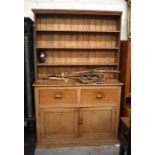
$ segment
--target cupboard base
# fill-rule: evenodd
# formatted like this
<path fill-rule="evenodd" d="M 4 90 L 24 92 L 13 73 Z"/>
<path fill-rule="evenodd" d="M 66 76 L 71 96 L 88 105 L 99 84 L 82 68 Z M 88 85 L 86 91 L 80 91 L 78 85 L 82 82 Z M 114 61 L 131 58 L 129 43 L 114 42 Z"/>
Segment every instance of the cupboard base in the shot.
<path fill-rule="evenodd" d="M 51 140 L 44 140 L 40 142 L 37 143 L 36 147 L 39 148 L 46 148 L 50 147 L 49 148 L 53 147 L 72 146 L 90 146 L 103 145 L 118 144 L 119 142 L 119 140 L 117 139 L 111 139 L 107 140 L 99 139 L 85 139 L 81 140 L 83 139 L 69 140 L 62 140 L 56 141 L 49 139 Z"/>

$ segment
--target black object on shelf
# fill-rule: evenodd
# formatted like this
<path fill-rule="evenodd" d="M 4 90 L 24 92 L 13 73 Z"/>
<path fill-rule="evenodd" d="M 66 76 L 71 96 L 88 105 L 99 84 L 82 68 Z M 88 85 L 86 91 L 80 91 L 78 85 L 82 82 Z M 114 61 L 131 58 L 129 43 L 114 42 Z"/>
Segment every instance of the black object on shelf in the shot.
<path fill-rule="evenodd" d="M 39 58 L 39 62 L 41 63 L 45 63 L 45 54 L 44 50 L 40 50 L 40 51 L 39 55 L 40 53 Z"/>
<path fill-rule="evenodd" d="M 24 124 L 25 122 L 24 127 L 35 129 L 34 128 L 34 119 L 35 121 L 34 112 L 34 94 L 32 85 L 35 77 L 34 74 L 34 60 L 33 43 L 33 22 L 30 18 L 26 17 L 24 17 Z"/>

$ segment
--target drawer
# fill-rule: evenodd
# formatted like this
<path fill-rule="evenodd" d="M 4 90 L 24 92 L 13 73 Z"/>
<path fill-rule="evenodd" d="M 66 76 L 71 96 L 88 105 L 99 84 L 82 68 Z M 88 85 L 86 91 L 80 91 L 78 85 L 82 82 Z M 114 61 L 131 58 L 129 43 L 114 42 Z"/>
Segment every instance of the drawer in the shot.
<path fill-rule="evenodd" d="M 56 103 L 61 104 L 70 104 L 77 103 L 77 91 L 74 89 L 40 89 L 39 92 L 39 103 L 42 104 L 58 104 Z"/>
<path fill-rule="evenodd" d="M 108 89 L 105 88 L 103 89 L 82 89 L 81 92 L 81 102 L 85 104 L 91 104 L 106 103 L 116 103 L 117 99 L 117 89 L 112 88 L 110 89 L 106 88 Z"/>

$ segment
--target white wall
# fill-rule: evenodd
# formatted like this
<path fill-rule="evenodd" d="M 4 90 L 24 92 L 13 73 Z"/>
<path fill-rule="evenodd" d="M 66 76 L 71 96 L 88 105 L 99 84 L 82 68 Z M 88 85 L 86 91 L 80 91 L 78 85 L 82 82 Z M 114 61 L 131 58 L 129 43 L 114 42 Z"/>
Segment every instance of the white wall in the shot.
<path fill-rule="evenodd" d="M 127 38 L 127 4 L 125 0 L 25 0 L 24 3 L 24 16 L 26 17 L 30 17 L 33 21 L 33 14 L 31 10 L 33 8 L 40 8 L 57 9 L 76 9 L 93 10 L 114 10 L 121 11 L 123 12 L 122 17 L 122 23 L 121 27 L 122 29 L 121 38 L 122 40 L 126 40 Z"/>

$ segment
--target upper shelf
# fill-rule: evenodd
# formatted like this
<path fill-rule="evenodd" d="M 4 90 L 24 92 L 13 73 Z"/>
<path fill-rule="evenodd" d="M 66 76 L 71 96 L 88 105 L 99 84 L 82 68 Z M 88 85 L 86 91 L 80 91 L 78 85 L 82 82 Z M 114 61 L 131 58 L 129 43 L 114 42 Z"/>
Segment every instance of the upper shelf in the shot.
<path fill-rule="evenodd" d="M 39 29 L 41 30 L 37 29 L 36 32 L 86 32 L 91 33 L 89 32 L 94 33 L 120 33 L 120 31 L 112 30 L 108 31 L 94 30 L 77 30 L 79 29 L 75 30 L 68 29 L 64 30 L 66 29 L 62 30 L 56 29 L 49 30 L 45 30 Z"/>
<path fill-rule="evenodd" d="M 79 49 L 83 50 L 82 49 L 95 50 L 93 49 L 100 50 L 117 50 L 120 48 L 118 47 L 35 47 L 39 50 L 40 49 L 48 49 L 46 50 L 51 49 L 78 49 L 81 50 Z"/>
<path fill-rule="evenodd" d="M 59 31 L 78 32 L 119 32 L 120 30 L 120 19 L 119 17 L 107 16 L 94 16 L 80 15 L 62 14 L 53 14 L 55 15 L 47 14 L 40 14 L 36 15 L 36 20 L 35 25 L 36 31 Z"/>

